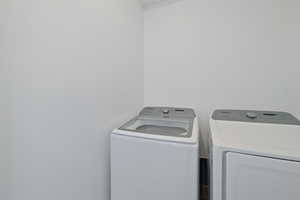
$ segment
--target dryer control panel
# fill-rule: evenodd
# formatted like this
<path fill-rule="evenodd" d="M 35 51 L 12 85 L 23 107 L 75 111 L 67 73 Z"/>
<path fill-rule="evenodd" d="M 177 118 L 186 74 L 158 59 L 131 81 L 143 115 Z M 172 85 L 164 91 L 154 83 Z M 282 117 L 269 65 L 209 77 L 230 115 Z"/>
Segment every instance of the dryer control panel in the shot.
<path fill-rule="evenodd" d="M 300 125 L 300 121 L 295 117 L 289 113 L 285 112 L 271 111 L 267 111 L 247 110 L 215 110 L 212 116 L 212 119 L 217 120 L 233 121 L 250 122 L 262 123 L 283 124 L 296 125 Z"/>

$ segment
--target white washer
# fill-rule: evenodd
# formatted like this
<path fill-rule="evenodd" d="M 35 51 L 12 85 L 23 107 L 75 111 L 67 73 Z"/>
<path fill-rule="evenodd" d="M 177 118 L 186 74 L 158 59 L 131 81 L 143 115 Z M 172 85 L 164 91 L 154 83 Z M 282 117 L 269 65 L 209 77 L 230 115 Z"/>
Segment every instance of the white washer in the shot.
<path fill-rule="evenodd" d="M 210 155 L 211 185 L 210 200 L 279 200 L 286 199 L 293 200 L 300 199 L 300 124 L 298 120 L 288 113 L 283 112 L 261 111 L 225 110 L 216 110 L 212 115 L 210 119 Z"/>
<path fill-rule="evenodd" d="M 156 107 L 147 107 L 142 110 L 138 116 L 126 123 L 120 128 L 113 131 L 111 135 L 111 200 L 198 200 L 199 165 L 198 122 L 193 110 L 184 108 Z"/>

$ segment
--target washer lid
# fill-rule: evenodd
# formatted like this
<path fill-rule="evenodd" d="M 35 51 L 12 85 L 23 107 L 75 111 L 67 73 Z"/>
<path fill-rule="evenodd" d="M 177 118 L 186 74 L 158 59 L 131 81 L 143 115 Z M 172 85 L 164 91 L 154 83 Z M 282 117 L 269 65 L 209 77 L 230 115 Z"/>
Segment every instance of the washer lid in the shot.
<path fill-rule="evenodd" d="M 156 135 L 160 135 L 174 137 L 191 137 L 192 133 L 192 130 L 193 120 L 187 119 L 175 120 L 177 119 L 171 119 L 165 118 L 167 119 L 148 118 L 143 116 L 139 116 L 135 118 L 124 124 L 120 129 L 123 130 L 131 131 L 146 134 Z"/>
<path fill-rule="evenodd" d="M 188 143 L 198 143 L 198 132 L 199 132 L 197 119 L 195 114 L 192 109 L 184 108 L 160 107 L 146 107 L 134 118 L 123 125 L 118 129 L 117 129 L 112 133 L 118 134 L 136 137 L 140 137 L 152 139 L 170 141 Z"/>

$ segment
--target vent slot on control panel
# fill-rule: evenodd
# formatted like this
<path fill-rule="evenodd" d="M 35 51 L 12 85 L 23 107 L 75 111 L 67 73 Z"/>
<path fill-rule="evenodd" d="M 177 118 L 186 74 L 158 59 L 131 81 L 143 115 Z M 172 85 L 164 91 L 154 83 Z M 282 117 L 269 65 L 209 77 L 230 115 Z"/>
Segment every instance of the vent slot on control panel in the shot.
<path fill-rule="evenodd" d="M 277 116 L 277 114 L 273 113 L 263 113 L 264 116 L 271 116 L 269 117 Z"/>

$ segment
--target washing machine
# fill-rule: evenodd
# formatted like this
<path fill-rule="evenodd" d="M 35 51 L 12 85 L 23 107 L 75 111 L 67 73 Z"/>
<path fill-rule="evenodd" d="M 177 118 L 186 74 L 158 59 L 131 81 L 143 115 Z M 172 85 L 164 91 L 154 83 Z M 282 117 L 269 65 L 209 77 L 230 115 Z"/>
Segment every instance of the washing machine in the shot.
<path fill-rule="evenodd" d="M 135 117 L 119 128 L 114 130 L 111 135 L 111 200 L 198 200 L 199 178 L 199 148 L 198 137 L 199 131 L 197 117 L 192 109 L 184 108 L 160 107 L 146 107 Z"/>
<path fill-rule="evenodd" d="M 236 110 L 215 110 L 210 118 L 210 167 L 211 173 L 210 180 L 210 200 L 281 200 L 283 199 L 296 200 L 300 199 L 300 123 L 295 117 L 288 113 L 284 112 L 262 111 Z"/>

